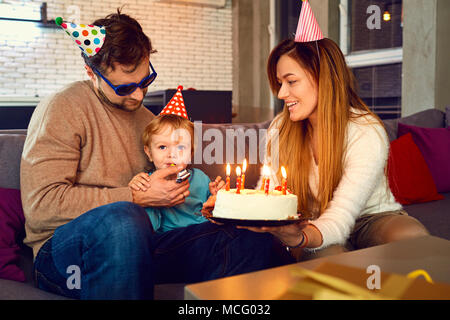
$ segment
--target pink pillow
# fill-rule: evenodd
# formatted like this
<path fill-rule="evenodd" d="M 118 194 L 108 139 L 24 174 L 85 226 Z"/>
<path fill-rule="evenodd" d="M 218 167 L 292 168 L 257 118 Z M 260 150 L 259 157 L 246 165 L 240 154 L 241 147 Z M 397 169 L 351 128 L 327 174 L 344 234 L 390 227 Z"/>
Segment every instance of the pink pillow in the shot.
<path fill-rule="evenodd" d="M 0 188 L 0 278 L 25 282 L 25 277 L 23 271 L 16 265 L 19 260 L 20 243 L 25 235 L 24 226 L 25 221 L 21 202 L 20 191 L 21 190 Z"/>
<path fill-rule="evenodd" d="M 429 168 L 438 192 L 450 192 L 450 128 L 425 128 L 407 125 L 400 123 L 398 125 L 398 137 L 411 132 L 412 137 L 422 154 Z"/>

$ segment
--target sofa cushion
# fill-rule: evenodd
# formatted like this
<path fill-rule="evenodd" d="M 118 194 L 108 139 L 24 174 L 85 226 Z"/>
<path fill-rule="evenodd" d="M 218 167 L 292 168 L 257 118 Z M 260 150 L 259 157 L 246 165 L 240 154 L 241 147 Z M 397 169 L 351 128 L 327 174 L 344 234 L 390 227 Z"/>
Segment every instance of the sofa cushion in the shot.
<path fill-rule="evenodd" d="M 58 295 L 41 290 L 37 288 L 31 283 L 23 283 L 15 281 L 7 280 L 0 279 L 0 300 L 67 300 L 68 298 Z"/>
<path fill-rule="evenodd" d="M 20 258 L 20 248 L 19 243 L 21 243 L 25 235 L 24 226 L 25 219 L 24 218 L 19 190 L 0 188 L 0 278 L 21 281 L 25 281 L 25 275 L 18 265 Z"/>
<path fill-rule="evenodd" d="M 399 123 L 398 128 L 398 135 L 401 136 L 411 132 L 413 140 L 421 152 L 427 164 L 435 183 L 438 192 L 450 192 L 450 128 L 423 128 Z"/>
<path fill-rule="evenodd" d="M 417 204 L 408 205 L 404 206 L 405 211 L 411 216 L 412 216 L 419 220 L 427 229 L 431 235 L 450 240 L 450 192 L 442 195 L 446 198 L 443 200 L 430 202 Z"/>
<path fill-rule="evenodd" d="M 446 109 L 446 127 L 450 127 L 450 106 L 447 106 Z"/>
<path fill-rule="evenodd" d="M 17 134 L 11 133 L 4 133 L 0 132 L 0 187 L 5 188 L 20 189 L 20 164 L 23 147 L 25 141 L 26 135 L 21 133 Z"/>
<path fill-rule="evenodd" d="M 427 109 L 429 110 L 422 111 L 409 116 L 398 119 L 383 120 L 383 122 L 387 131 L 389 139 L 392 141 L 398 138 L 397 131 L 399 122 L 404 124 L 422 127 L 431 128 L 441 128 L 445 127 L 445 114 L 443 111 L 436 109 Z"/>
<path fill-rule="evenodd" d="M 443 196 L 438 194 L 433 178 L 423 157 L 419 149 L 414 142 L 410 133 L 409 133 L 393 141 L 391 145 L 388 161 L 388 177 L 390 187 L 397 201 L 402 204 L 408 204 L 426 202 L 436 200 L 440 200 L 444 198 Z"/>

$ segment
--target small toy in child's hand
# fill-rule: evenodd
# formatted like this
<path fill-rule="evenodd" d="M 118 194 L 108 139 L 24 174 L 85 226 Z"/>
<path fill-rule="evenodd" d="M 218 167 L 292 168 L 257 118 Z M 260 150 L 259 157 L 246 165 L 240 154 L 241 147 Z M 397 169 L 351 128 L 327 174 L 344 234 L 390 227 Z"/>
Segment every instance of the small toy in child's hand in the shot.
<path fill-rule="evenodd" d="M 184 181 L 189 178 L 190 174 L 186 169 L 184 169 L 178 173 L 177 176 L 176 182 L 179 183 L 183 182 Z"/>

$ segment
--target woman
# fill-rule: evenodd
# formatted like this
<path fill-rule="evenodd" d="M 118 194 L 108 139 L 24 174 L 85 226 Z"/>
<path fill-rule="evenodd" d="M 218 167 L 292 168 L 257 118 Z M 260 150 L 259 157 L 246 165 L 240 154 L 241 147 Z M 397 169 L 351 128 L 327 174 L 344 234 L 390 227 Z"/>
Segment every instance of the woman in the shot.
<path fill-rule="evenodd" d="M 389 188 L 385 170 L 389 148 L 389 141 L 381 121 L 356 94 L 353 75 L 346 65 L 342 52 L 332 40 L 324 38 L 318 41 L 300 43 L 292 40 L 285 40 L 274 49 L 269 58 L 267 70 L 271 90 L 285 103 L 283 111 L 273 120 L 270 129 L 278 129 L 279 150 L 271 150 L 270 135 L 267 144 L 267 162 L 272 168 L 272 180 L 276 186 L 281 181 L 277 164 L 284 165 L 289 173 L 288 187 L 298 198 L 298 210 L 311 219 L 307 222 L 283 227 L 248 228 L 258 232 L 272 232 L 290 251 L 299 260 L 305 248 L 322 255 L 343 251 L 347 248 L 361 248 L 428 234 L 424 226 L 414 218 L 409 216 L 395 200 Z"/>

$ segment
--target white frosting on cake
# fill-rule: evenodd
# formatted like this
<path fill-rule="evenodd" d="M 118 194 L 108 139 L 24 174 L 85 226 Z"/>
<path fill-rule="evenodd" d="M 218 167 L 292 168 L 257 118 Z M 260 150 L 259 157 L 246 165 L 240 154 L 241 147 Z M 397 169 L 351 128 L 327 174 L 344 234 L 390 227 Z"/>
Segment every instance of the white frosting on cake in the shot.
<path fill-rule="evenodd" d="M 234 188 L 229 191 L 221 189 L 218 193 L 214 209 L 212 213 L 214 217 L 233 219 L 258 220 L 283 220 L 297 218 L 297 196 L 292 194 L 283 195 L 281 191 L 271 190 L 267 196 L 264 191 L 248 189 L 241 190 L 239 195 Z"/>

